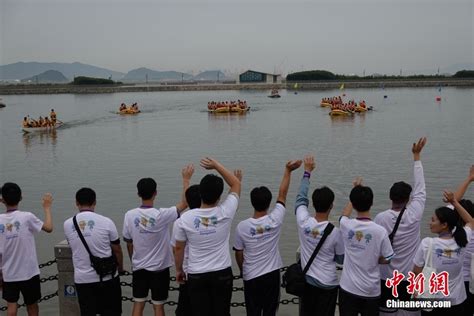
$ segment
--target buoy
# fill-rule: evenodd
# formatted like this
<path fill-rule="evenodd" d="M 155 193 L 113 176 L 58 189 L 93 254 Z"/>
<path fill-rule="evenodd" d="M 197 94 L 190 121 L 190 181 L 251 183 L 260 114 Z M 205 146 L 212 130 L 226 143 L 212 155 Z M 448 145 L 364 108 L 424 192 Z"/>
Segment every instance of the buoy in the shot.
<path fill-rule="evenodd" d="M 342 94 L 342 96 L 346 96 L 346 94 Z"/>
<path fill-rule="evenodd" d="M 443 99 L 439 96 L 437 96 L 436 99 L 436 101 L 440 101 Z"/>
<path fill-rule="evenodd" d="M 388 96 L 386 95 L 384 95 L 384 99 L 388 98 Z"/>

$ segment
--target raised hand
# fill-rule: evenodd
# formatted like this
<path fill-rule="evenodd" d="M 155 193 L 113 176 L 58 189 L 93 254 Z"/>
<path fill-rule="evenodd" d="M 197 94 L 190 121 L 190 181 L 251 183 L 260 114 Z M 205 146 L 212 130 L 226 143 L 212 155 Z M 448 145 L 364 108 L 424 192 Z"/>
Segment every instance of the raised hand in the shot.
<path fill-rule="evenodd" d="M 469 179 L 471 182 L 474 181 L 474 165 L 471 165 L 469 173 Z"/>
<path fill-rule="evenodd" d="M 444 190 L 443 195 L 443 200 L 445 203 L 449 203 L 452 204 L 456 201 L 454 193 L 450 191 L 446 190 Z"/>
<path fill-rule="evenodd" d="M 183 179 L 189 180 L 191 179 L 194 172 L 194 165 L 192 164 L 187 164 L 182 170 L 182 175 Z"/>
<path fill-rule="evenodd" d="M 285 166 L 287 171 L 291 172 L 297 169 L 301 166 L 302 162 L 302 160 L 291 160 L 293 161 L 288 161 Z"/>
<path fill-rule="evenodd" d="M 363 178 L 359 176 L 355 178 L 352 182 L 352 183 L 354 187 L 359 186 L 361 186 L 363 182 Z"/>
<path fill-rule="evenodd" d="M 242 170 L 238 169 L 235 169 L 233 172 L 234 176 L 240 181 L 242 181 Z"/>
<path fill-rule="evenodd" d="M 414 154 L 415 160 L 419 160 L 420 154 L 427 141 L 427 137 L 423 137 L 419 139 L 417 143 L 413 143 L 412 148 L 412 153 Z"/>
<path fill-rule="evenodd" d="M 53 198 L 51 194 L 52 193 L 45 193 L 43 197 L 42 204 L 42 205 L 44 209 L 49 208 L 52 206 Z"/>
<path fill-rule="evenodd" d="M 303 160 L 304 164 L 304 170 L 309 172 L 313 171 L 316 167 L 316 164 L 315 159 L 313 155 L 306 155 Z"/>
<path fill-rule="evenodd" d="M 200 160 L 200 166 L 208 170 L 216 169 L 217 165 L 218 165 L 218 161 L 213 159 L 209 157 L 207 157 Z"/>

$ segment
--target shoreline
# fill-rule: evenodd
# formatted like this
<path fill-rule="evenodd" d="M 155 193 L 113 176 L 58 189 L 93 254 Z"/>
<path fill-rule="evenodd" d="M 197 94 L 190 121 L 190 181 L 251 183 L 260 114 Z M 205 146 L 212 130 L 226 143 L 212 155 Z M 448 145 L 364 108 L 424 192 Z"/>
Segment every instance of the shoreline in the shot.
<path fill-rule="evenodd" d="M 42 94 L 93 94 L 116 93 L 145 92 L 176 91 L 209 91 L 232 90 L 262 90 L 281 89 L 294 90 L 293 85 L 298 83 L 297 91 L 312 90 L 327 90 L 338 89 L 342 83 L 346 89 L 371 88 L 399 88 L 406 87 L 410 88 L 429 87 L 474 87 L 474 79 L 450 79 L 448 80 L 399 80 L 347 81 L 303 82 L 292 82 L 270 84 L 266 83 L 242 84 L 235 83 L 193 84 L 158 83 L 110 85 L 76 86 L 68 84 L 58 84 L 0 85 L 0 95 Z"/>

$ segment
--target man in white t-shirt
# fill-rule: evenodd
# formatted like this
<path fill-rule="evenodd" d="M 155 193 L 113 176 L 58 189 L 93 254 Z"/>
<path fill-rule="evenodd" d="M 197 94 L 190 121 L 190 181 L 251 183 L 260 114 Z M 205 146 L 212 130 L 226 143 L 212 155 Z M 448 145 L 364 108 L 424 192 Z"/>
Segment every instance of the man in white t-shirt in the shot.
<path fill-rule="evenodd" d="M 192 314 L 187 282 L 179 283 L 178 305 L 175 312 L 176 316 L 186 316 Z M 191 185 L 186 191 L 185 195 L 186 199 L 189 209 L 199 208 L 201 204 L 201 199 L 199 191 L 199 185 Z M 179 217 L 174 223 L 170 242 L 174 252 L 175 252 L 176 241 L 175 236 L 175 232 L 180 221 Z M 188 248 L 186 245 L 185 249 L 183 263 L 183 270 L 186 275 L 187 273 L 187 265 L 189 254 Z"/>
<path fill-rule="evenodd" d="M 276 205 L 269 215 L 268 210 L 270 206 L 272 195 L 269 189 L 263 186 L 254 188 L 250 194 L 252 206 L 254 207 L 254 215 L 238 224 L 235 233 L 234 247 L 236 260 L 242 274 L 244 282 L 245 305 L 248 316 L 275 315 L 278 309 L 280 293 L 280 270 L 282 262 L 279 250 L 279 241 L 286 208 L 285 204 L 290 182 L 291 172 L 300 167 L 302 160 L 288 161 L 285 166 L 285 171 L 280 186 Z"/>
<path fill-rule="evenodd" d="M 338 228 L 334 228 L 324 242 L 305 276 L 306 279 L 305 290 L 300 302 L 300 315 L 305 316 L 314 315 L 316 310 L 318 315 L 327 316 L 334 315 L 335 311 L 339 284 L 336 272 L 336 262 L 342 265 L 344 253 L 344 245 Z M 330 224 L 329 219 L 329 214 L 333 207 L 334 195 L 333 191 L 327 187 L 323 187 L 315 189 L 312 195 L 313 206 L 316 212 L 314 216 L 311 216 L 308 211 L 309 202 L 308 198 L 309 180 L 312 172 L 316 166 L 313 156 L 309 155 L 304 158 L 304 172 L 297 197 L 295 206 L 300 247 L 301 269 L 305 268 L 316 247 L 319 243 L 326 228 Z"/>
<path fill-rule="evenodd" d="M 22 193 L 20 187 L 14 183 L 5 183 L 1 189 L 2 201 L 6 207 L 6 213 L 0 215 L 0 253 L 2 253 L 3 291 L 2 296 L 7 302 L 7 315 L 17 315 L 18 304 L 17 303 L 21 292 L 27 308 L 27 312 L 29 316 L 35 316 L 39 315 L 38 301 L 41 297 L 41 292 L 38 263 L 36 251 L 35 239 L 34 235 L 42 230 L 49 233 L 53 231 L 53 226 L 51 213 L 52 197 L 49 193 L 45 194 L 43 198 L 43 207 L 45 215 L 44 223 L 33 214 L 29 212 L 19 211 L 18 206 L 22 198 Z"/>
<path fill-rule="evenodd" d="M 361 315 L 379 315 L 379 301 L 381 292 L 379 264 L 387 264 L 394 255 L 386 230 L 381 226 L 371 221 L 370 214 L 370 209 L 373 203 L 373 194 L 371 188 L 361 185 L 361 179 L 357 179 L 350 194 L 350 201 L 344 209 L 340 221 L 340 229 L 345 251 L 344 264 L 340 282 L 339 303 L 340 316 L 363 314 Z M 353 219 L 349 218 L 353 207 L 357 212 L 357 217 Z"/>
<path fill-rule="evenodd" d="M 177 280 L 180 284 L 187 279 L 193 316 L 225 316 L 230 315 L 230 304 L 232 293 L 232 287 L 233 277 L 231 267 L 231 259 L 229 249 L 229 238 L 232 220 L 238 207 L 241 185 L 237 177 L 220 163 L 212 158 L 203 158 L 199 164 L 207 170 L 216 170 L 230 187 L 230 193 L 223 202 L 219 203 L 220 198 L 224 188 L 223 179 L 215 175 L 209 174 L 203 177 L 199 185 L 201 197 L 201 208 L 190 210 L 183 214 L 174 234 L 176 239 L 176 272 Z M 184 249 L 187 244 L 189 248 L 188 273 L 184 274 L 183 267 Z"/>
<path fill-rule="evenodd" d="M 142 178 L 137 184 L 138 195 L 142 201 L 142 205 L 137 208 L 127 211 L 124 218 L 123 237 L 127 244 L 128 253 L 132 263 L 132 272 L 133 296 L 134 300 L 132 316 L 142 316 L 149 292 L 150 292 L 155 316 L 164 316 L 164 304 L 167 300 L 170 281 L 170 275 L 169 268 L 173 263 L 170 241 L 170 226 L 187 206 L 184 195 L 194 171 L 193 165 L 188 165 L 182 170 L 183 190 L 181 201 L 175 206 L 168 208 L 154 208 L 154 201 L 157 195 L 157 183 L 151 178 Z"/>
<path fill-rule="evenodd" d="M 122 311 L 121 290 L 118 273 L 123 271 L 123 256 L 120 244 L 120 239 L 115 225 L 112 220 L 95 212 L 96 202 L 96 194 L 91 188 L 82 188 L 76 192 L 76 205 L 79 211 L 75 216 L 67 219 L 64 223 L 64 233 L 72 251 L 74 271 L 74 280 L 77 292 L 81 315 L 121 315 Z M 107 258 L 111 260 L 115 258 L 118 272 L 108 275 L 100 277 L 98 273 L 92 266 L 90 256 L 77 231 L 73 219 L 76 218 L 77 225 L 89 248 L 93 256 L 101 258 Z"/>
<path fill-rule="evenodd" d="M 391 316 L 398 309 L 389 309 L 386 305 L 387 300 L 396 300 L 405 301 L 410 300 L 411 295 L 407 291 L 408 282 L 405 278 L 397 287 L 398 293 L 398 299 L 392 295 L 392 289 L 385 285 L 388 278 L 392 278 L 395 270 L 407 277 L 410 270 L 411 272 L 413 259 L 417 248 L 420 242 L 420 227 L 426 200 L 426 191 L 423 168 L 420 158 L 421 152 L 426 143 L 426 138 L 420 138 L 417 143 L 412 144 L 412 150 L 414 162 L 414 191 L 408 183 L 402 182 L 398 182 L 393 184 L 390 190 L 390 199 L 392 202 L 392 208 L 382 212 L 374 218 L 374 222 L 384 227 L 391 238 L 393 250 L 397 255 L 387 264 L 380 265 L 381 281 L 381 290 L 380 311 L 389 312 Z M 402 216 L 398 227 L 394 235 L 393 233 L 395 225 L 399 216 Z"/>

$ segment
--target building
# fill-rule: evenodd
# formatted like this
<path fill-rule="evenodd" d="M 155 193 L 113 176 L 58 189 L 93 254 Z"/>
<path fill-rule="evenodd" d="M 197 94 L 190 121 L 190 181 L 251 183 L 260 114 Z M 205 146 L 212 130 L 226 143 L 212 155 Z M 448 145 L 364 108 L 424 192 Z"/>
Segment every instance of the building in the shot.
<path fill-rule="evenodd" d="M 247 70 L 247 71 L 239 75 L 239 83 L 281 83 L 282 81 L 282 76 L 279 74 L 272 74 L 255 71 L 251 70 Z"/>

